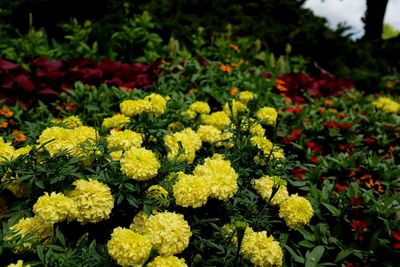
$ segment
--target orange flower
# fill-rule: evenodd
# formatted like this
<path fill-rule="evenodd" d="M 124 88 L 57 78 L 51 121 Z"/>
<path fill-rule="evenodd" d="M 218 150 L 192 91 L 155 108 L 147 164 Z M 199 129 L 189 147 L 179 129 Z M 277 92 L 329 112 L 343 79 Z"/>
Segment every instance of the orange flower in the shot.
<path fill-rule="evenodd" d="M 282 92 L 286 92 L 288 90 L 286 86 L 285 87 L 286 83 L 282 80 L 280 79 L 276 79 L 275 81 L 276 85 L 275 86 L 278 90 Z"/>
<path fill-rule="evenodd" d="M 234 44 L 230 44 L 229 47 L 234 50 L 237 51 L 239 50 L 239 46 Z"/>
<path fill-rule="evenodd" d="M 133 91 L 133 89 L 129 87 L 121 86 L 120 88 L 124 91 L 129 92 Z"/>
<path fill-rule="evenodd" d="M 375 191 L 379 193 L 383 193 L 384 192 L 383 188 L 381 184 L 381 182 L 378 178 L 375 182 L 372 178 L 370 179 L 368 180 L 370 181 L 365 182 L 365 186 L 370 189 L 374 189 Z"/>
<path fill-rule="evenodd" d="M 6 117 L 10 117 L 13 116 L 14 112 L 13 114 L 13 111 L 6 109 L 0 109 L 0 115 L 2 115 Z"/>
<path fill-rule="evenodd" d="M 18 130 L 14 130 L 12 133 L 12 135 L 14 138 L 13 142 L 16 143 L 24 142 L 28 139 L 27 138 L 22 132 Z"/>
<path fill-rule="evenodd" d="M 334 104 L 333 100 L 329 99 L 327 99 L 324 101 L 326 105 L 328 105 L 332 106 Z"/>
<path fill-rule="evenodd" d="M 386 84 L 386 88 L 391 89 L 395 88 L 394 87 L 393 83 L 389 82 L 387 83 Z"/>
<path fill-rule="evenodd" d="M 227 73 L 231 73 L 232 71 L 232 67 L 222 64 L 221 63 L 220 70 Z"/>
<path fill-rule="evenodd" d="M 76 110 L 77 107 L 76 104 L 72 103 L 68 103 L 70 104 L 65 105 L 64 109 L 69 111 Z"/>
<path fill-rule="evenodd" d="M 231 66 L 234 68 L 239 66 L 239 64 L 234 62 L 230 64 L 232 65 Z"/>
<path fill-rule="evenodd" d="M 8 122 L 6 121 L 4 121 L 0 123 L 0 128 L 5 128 L 3 129 L 8 128 Z"/>
<path fill-rule="evenodd" d="M 326 108 L 322 106 L 320 106 L 317 108 L 318 110 L 319 111 L 322 113 L 326 111 Z"/>
<path fill-rule="evenodd" d="M 233 96 L 238 94 L 239 91 L 238 88 L 234 87 L 232 88 L 231 88 L 229 92 L 231 96 L 232 95 Z"/>
<path fill-rule="evenodd" d="M 197 92 L 198 90 L 196 88 L 193 88 L 189 89 L 188 93 L 191 94 L 193 94 Z"/>

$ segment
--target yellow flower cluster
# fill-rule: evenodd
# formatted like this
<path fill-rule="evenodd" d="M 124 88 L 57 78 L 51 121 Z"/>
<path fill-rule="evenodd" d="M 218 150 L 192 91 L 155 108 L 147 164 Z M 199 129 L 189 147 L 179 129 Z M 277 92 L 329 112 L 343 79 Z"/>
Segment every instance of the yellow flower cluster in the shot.
<path fill-rule="evenodd" d="M 191 207 L 195 208 L 203 206 L 207 201 L 209 197 L 216 198 L 225 201 L 232 197 L 238 190 L 237 180 L 238 176 L 234 169 L 230 166 L 230 162 L 228 160 L 224 160 L 221 155 L 216 154 L 211 158 L 207 158 L 203 165 L 196 166 L 193 172 L 193 175 L 189 175 L 182 173 L 178 173 L 178 180 L 173 187 L 173 192 L 176 202 L 176 204 L 185 207 Z"/>
<path fill-rule="evenodd" d="M 264 176 L 259 179 L 253 179 L 251 183 L 256 190 L 259 195 L 266 201 L 270 201 L 269 200 L 272 194 L 273 188 L 275 186 L 279 186 L 279 189 L 271 200 L 270 204 L 274 206 L 279 205 L 289 197 L 289 195 L 286 186 L 286 181 L 285 181 L 281 178 L 277 176 Z"/>
<path fill-rule="evenodd" d="M 114 229 L 110 239 L 107 244 L 107 247 L 109 255 L 116 260 L 119 265 L 124 266 L 142 266 L 149 256 L 151 251 L 152 245 L 148 238 L 129 229 L 118 227 Z"/>
<path fill-rule="evenodd" d="M 81 120 L 78 116 L 69 116 L 71 117 L 67 117 L 62 120 L 61 124 L 63 124 L 66 128 L 71 129 L 78 127 L 83 126 L 83 124 Z"/>
<path fill-rule="evenodd" d="M 202 145 L 202 142 L 199 135 L 194 131 L 190 128 L 186 128 L 186 129 L 164 137 L 164 141 L 167 147 L 168 151 L 168 158 L 173 160 L 176 156 L 178 160 L 185 161 L 190 164 L 194 161 L 196 151 L 200 149 Z M 180 151 L 180 147 L 185 151 Z"/>
<path fill-rule="evenodd" d="M 208 179 L 205 177 L 188 175 L 181 172 L 178 175 L 178 181 L 174 184 L 173 188 L 173 192 L 175 199 L 177 205 L 184 207 L 191 207 L 195 208 L 203 206 L 206 203 L 211 192 L 211 188 Z"/>
<path fill-rule="evenodd" d="M 256 112 L 256 118 L 257 118 L 262 122 L 268 125 L 275 126 L 277 117 L 277 112 L 274 108 L 270 107 L 263 107 Z"/>
<path fill-rule="evenodd" d="M 5 188 L 12 192 L 15 197 L 18 198 L 23 198 L 28 196 L 30 191 L 29 192 L 28 184 L 26 183 L 20 183 L 16 182 L 19 178 L 18 174 L 15 174 L 15 176 L 7 175 L 7 174 L 3 176 L 1 180 L 2 183 L 5 183 Z"/>
<path fill-rule="evenodd" d="M 136 148 L 140 147 L 143 141 L 142 135 L 138 133 L 134 132 L 130 130 L 125 130 L 123 131 L 111 131 L 110 135 L 107 138 L 107 146 L 109 150 L 116 151 L 120 150 L 124 151 L 128 150 L 133 147 L 137 147 Z"/>
<path fill-rule="evenodd" d="M 152 262 L 147 265 L 149 267 L 186 267 L 188 266 L 185 261 L 184 259 L 181 259 L 175 256 L 157 256 Z"/>
<path fill-rule="evenodd" d="M 239 95 L 239 99 L 245 103 L 246 103 L 257 98 L 256 94 L 250 91 L 241 91 Z"/>
<path fill-rule="evenodd" d="M 10 142 L 7 142 L 7 144 L 1 136 L 0 139 L 0 164 L 5 162 L 7 161 L 11 161 L 17 158 L 22 155 L 28 154 L 30 152 L 31 148 L 30 146 L 23 147 L 18 149 L 16 149 L 12 146 Z"/>
<path fill-rule="evenodd" d="M 67 219 L 72 220 L 75 218 L 78 211 L 77 209 L 77 205 L 72 199 L 65 196 L 61 193 L 57 193 L 53 192 L 50 195 L 46 192 L 43 196 L 39 197 L 36 203 L 34 204 L 33 209 L 34 213 L 44 221 L 52 224 L 57 223 L 63 221 Z"/>
<path fill-rule="evenodd" d="M 237 181 L 238 175 L 232 167 L 229 160 L 224 160 L 221 154 L 215 154 L 210 158 L 206 158 L 204 164 L 196 166 L 192 175 L 202 177 L 200 176 L 206 177 L 211 188 L 210 197 L 225 201 L 232 197 L 237 192 L 238 188 Z"/>
<path fill-rule="evenodd" d="M 270 140 L 263 136 L 254 136 L 250 138 L 250 142 L 259 149 L 260 149 L 262 153 L 262 157 L 260 156 L 256 156 L 254 160 L 262 165 L 265 165 L 266 162 L 265 162 L 267 158 L 276 159 L 284 159 L 285 157 L 283 149 L 280 148 L 274 145 Z"/>
<path fill-rule="evenodd" d="M 140 148 L 132 147 L 130 150 L 126 151 L 120 161 L 121 171 L 129 177 L 135 180 L 142 181 L 148 180 L 152 178 L 157 175 L 160 164 L 153 152 L 144 148 Z"/>
<path fill-rule="evenodd" d="M 200 101 L 195 101 L 197 102 L 194 102 L 190 105 L 188 111 L 187 109 L 186 114 L 191 118 L 196 118 L 194 117 L 198 114 L 206 114 L 210 113 L 211 110 L 209 105 L 208 104 L 208 103 Z"/>
<path fill-rule="evenodd" d="M 162 96 L 158 94 L 152 93 L 143 99 L 135 100 L 126 100 L 120 103 L 120 109 L 122 114 L 129 117 L 137 115 L 144 113 L 151 113 L 155 115 L 155 116 L 159 116 L 165 113 L 166 107 L 167 99 Z"/>
<path fill-rule="evenodd" d="M 381 109 L 385 112 L 389 112 L 396 113 L 400 111 L 400 103 L 397 102 L 387 97 L 379 97 L 378 99 L 372 102 L 373 105 L 379 109 Z"/>
<path fill-rule="evenodd" d="M 227 102 L 224 106 L 223 109 L 223 111 L 229 116 L 231 116 L 236 117 L 239 112 L 243 112 L 248 111 L 248 110 L 247 106 L 243 103 L 239 101 L 233 100 L 230 106 Z"/>
<path fill-rule="evenodd" d="M 102 126 L 108 129 L 112 128 L 116 128 L 120 129 L 126 126 L 130 123 L 130 118 L 121 114 L 117 114 L 109 118 L 105 118 L 103 121 Z"/>
<path fill-rule="evenodd" d="M 172 212 L 162 212 L 154 215 L 149 216 L 144 222 L 143 229 L 143 235 L 149 239 L 152 244 L 157 250 L 159 254 L 165 256 L 169 256 L 180 253 L 188 246 L 190 238 L 192 234 L 188 222 L 185 220 L 183 215 Z"/>
<path fill-rule="evenodd" d="M 169 194 L 167 190 L 163 187 L 159 185 L 151 185 L 146 191 L 146 195 L 149 199 L 153 199 L 158 200 L 161 205 L 163 206 L 167 206 L 169 205 L 169 201 L 168 196 Z"/>
<path fill-rule="evenodd" d="M 202 141 L 207 143 L 214 144 L 218 147 L 223 146 L 231 147 L 233 145 L 227 142 L 233 137 L 233 133 L 232 133 L 228 131 L 221 130 L 214 126 L 210 125 L 200 125 L 197 130 L 197 133 Z"/>
<path fill-rule="evenodd" d="M 312 217 L 314 212 L 310 202 L 306 198 L 298 196 L 299 195 L 295 194 L 290 196 L 283 202 L 280 205 L 279 217 L 284 219 L 285 222 L 289 228 L 294 229 L 299 228 L 309 223 Z"/>
<path fill-rule="evenodd" d="M 18 260 L 17 263 L 13 264 L 10 264 L 6 266 L 8 267 L 31 267 L 31 265 L 29 264 L 24 265 L 22 260 Z"/>
<path fill-rule="evenodd" d="M 265 267 L 282 266 L 283 257 L 283 253 L 278 241 L 275 241 L 272 236 L 268 237 L 266 231 L 255 232 L 249 227 L 247 227 L 245 233 L 240 250 L 241 254 L 246 258 L 250 260 L 256 267 Z"/>
<path fill-rule="evenodd" d="M 16 234 L 6 237 L 6 240 L 12 240 L 18 237 L 24 237 L 28 236 L 36 241 L 40 241 L 44 244 L 48 244 L 53 237 L 54 231 L 53 224 L 44 221 L 38 217 L 32 217 L 28 218 L 24 218 L 20 219 L 17 223 L 10 227 L 10 230 Z M 32 244 L 28 242 L 24 242 L 22 247 L 16 247 L 17 251 L 31 248 Z"/>
<path fill-rule="evenodd" d="M 37 142 L 40 146 L 44 145 L 49 152 L 52 157 L 59 153 L 64 152 L 71 156 L 82 156 L 86 153 L 91 153 L 91 150 L 95 149 L 95 143 L 98 137 L 97 131 L 93 128 L 86 126 L 80 126 L 73 129 L 67 129 L 56 126 L 44 129 Z"/>
<path fill-rule="evenodd" d="M 92 179 L 86 180 L 81 179 L 74 182 L 75 188 L 71 191 L 67 193 L 67 196 L 73 200 L 77 206 L 76 220 L 82 224 L 91 223 L 96 223 L 103 220 L 108 219 L 112 209 L 114 206 L 114 198 L 109 187 L 106 185 L 96 180 Z"/>
<path fill-rule="evenodd" d="M 228 115 L 223 111 L 219 111 L 209 114 L 202 114 L 201 117 L 201 122 L 207 125 L 212 125 L 216 127 L 221 130 L 227 127 L 231 124 L 231 121 Z"/>

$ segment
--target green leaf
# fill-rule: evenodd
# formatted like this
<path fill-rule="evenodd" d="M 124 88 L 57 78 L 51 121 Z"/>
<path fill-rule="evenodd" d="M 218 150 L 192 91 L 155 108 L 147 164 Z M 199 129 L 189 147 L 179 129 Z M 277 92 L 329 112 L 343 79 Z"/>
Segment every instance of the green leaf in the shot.
<path fill-rule="evenodd" d="M 301 255 L 300 253 L 300 256 L 295 253 L 288 245 L 284 244 L 283 246 L 284 246 L 286 250 L 290 253 L 294 260 L 295 261 L 299 263 L 304 264 L 305 260 L 304 259 Z"/>
<path fill-rule="evenodd" d="M 340 210 L 333 206 L 327 203 L 321 202 L 321 204 L 325 206 L 335 217 L 338 217 L 340 214 L 341 213 Z"/>
<path fill-rule="evenodd" d="M 317 266 L 317 264 L 320 260 L 325 250 L 324 246 L 320 246 L 322 245 L 316 247 L 309 253 L 307 253 L 306 258 L 305 267 L 312 267 Z"/>
<path fill-rule="evenodd" d="M 342 260 L 352 254 L 354 252 L 350 249 L 344 249 L 346 250 L 342 250 L 336 257 L 334 262 L 336 263 Z"/>

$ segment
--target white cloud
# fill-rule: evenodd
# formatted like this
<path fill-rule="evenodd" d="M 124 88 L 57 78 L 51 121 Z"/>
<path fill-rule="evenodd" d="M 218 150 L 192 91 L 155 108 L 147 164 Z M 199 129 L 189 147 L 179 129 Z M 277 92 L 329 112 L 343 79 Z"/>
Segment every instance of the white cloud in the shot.
<path fill-rule="evenodd" d="M 325 1 L 317 0 L 307 0 L 303 6 L 310 9 L 318 16 L 325 17 L 328 21 L 330 27 L 334 29 L 337 27 L 338 23 L 345 23 L 352 28 L 351 32 L 355 33 L 354 37 L 360 37 L 364 34 L 362 19 L 366 9 L 366 0 L 323 0 Z M 400 0 L 389 0 L 384 19 L 385 23 L 389 23 L 396 28 L 400 29 Z"/>

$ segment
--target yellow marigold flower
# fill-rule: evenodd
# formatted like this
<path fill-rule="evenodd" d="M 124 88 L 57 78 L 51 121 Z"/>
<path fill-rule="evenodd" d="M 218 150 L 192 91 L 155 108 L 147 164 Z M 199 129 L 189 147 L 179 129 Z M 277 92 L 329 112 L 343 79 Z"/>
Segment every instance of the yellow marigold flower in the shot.
<path fill-rule="evenodd" d="M 28 154 L 30 152 L 31 148 L 30 146 L 26 146 L 16 150 L 15 149 L 11 144 L 10 142 L 4 142 L 4 140 L 1 136 L 0 138 L 0 164 L 7 161 L 11 161 L 17 158 L 22 155 Z"/>
<path fill-rule="evenodd" d="M 227 131 L 223 131 L 211 125 L 200 125 L 197 131 L 197 133 L 202 141 L 207 143 L 214 144 L 218 147 L 223 145 L 227 143 L 225 142 L 229 140 L 233 137 L 233 133 Z"/>
<path fill-rule="evenodd" d="M 237 181 L 238 175 L 235 171 L 231 166 L 229 160 L 224 160 L 222 156 L 218 154 L 214 154 L 212 158 L 206 158 L 204 164 L 196 166 L 193 172 L 194 176 L 206 177 L 211 187 L 211 191 L 210 196 L 217 199 L 222 200 L 226 200 L 232 197 L 237 192 L 238 188 Z"/>
<path fill-rule="evenodd" d="M 159 254 L 164 256 L 168 256 L 180 253 L 188 246 L 190 238 L 192 234 L 188 222 L 185 220 L 183 215 L 175 213 L 169 212 L 162 212 L 151 216 L 145 221 L 144 230 L 144 234 L 151 242 L 154 247 L 158 250 Z"/>
<path fill-rule="evenodd" d="M 81 119 L 77 116 L 69 116 L 71 117 L 64 118 L 62 121 L 62 123 L 66 128 L 71 129 L 78 127 L 83 125 Z"/>
<path fill-rule="evenodd" d="M 95 149 L 96 151 L 94 152 L 99 152 L 96 147 L 95 144 L 99 136 L 98 132 L 92 127 L 84 126 L 80 126 L 71 130 L 71 136 L 70 134 L 71 141 L 73 145 L 73 149 L 70 154 L 72 155 L 70 156 L 79 156 L 86 155 L 89 153 L 93 153 Z"/>
<path fill-rule="evenodd" d="M 272 236 L 268 237 L 266 231 L 254 232 L 251 228 L 247 227 L 245 233 L 240 250 L 241 254 L 246 258 L 247 258 L 257 267 L 265 267 L 282 266 L 283 257 L 283 253 L 278 241 L 275 241 Z"/>
<path fill-rule="evenodd" d="M 181 259 L 175 256 L 157 256 L 152 262 L 147 265 L 149 267 L 186 267 L 188 266 L 185 261 L 184 259 Z"/>
<path fill-rule="evenodd" d="M 168 158 L 172 160 L 176 157 L 179 160 L 185 161 L 190 164 L 194 161 L 196 151 L 197 151 L 201 148 L 202 144 L 201 140 L 199 135 L 190 128 L 186 128 L 186 129 L 164 137 L 164 141 L 167 147 L 168 151 Z M 184 151 L 179 151 L 179 144 L 181 145 Z"/>
<path fill-rule="evenodd" d="M 263 152 L 264 155 L 269 155 L 269 154 L 273 148 L 273 144 L 270 140 L 263 136 L 254 136 L 250 138 L 250 142 Z"/>
<path fill-rule="evenodd" d="M 283 218 L 289 228 L 295 229 L 303 226 L 308 224 L 312 217 L 314 212 L 310 202 L 306 198 L 298 196 L 299 195 L 295 194 L 290 196 L 283 202 L 280 205 L 279 218 Z"/>
<path fill-rule="evenodd" d="M 2 163 L 8 160 L 11 160 L 14 154 L 15 149 L 14 148 L 9 141 L 7 144 L 1 136 L 0 138 L 0 163 Z"/>
<path fill-rule="evenodd" d="M 126 100 L 120 103 L 120 110 L 122 114 L 129 117 L 137 115 L 148 112 L 150 112 L 152 108 L 151 103 L 147 100 Z"/>
<path fill-rule="evenodd" d="M 226 113 L 222 111 L 217 111 L 219 112 L 214 112 L 210 114 L 202 114 L 201 117 L 201 122 L 207 125 L 212 125 L 222 130 L 224 128 L 229 126 L 231 122 L 230 118 L 229 117 Z"/>
<path fill-rule="evenodd" d="M 186 175 L 182 172 L 178 174 L 178 180 L 173 187 L 173 192 L 177 205 L 184 207 L 191 207 L 195 208 L 203 206 L 206 203 L 211 192 L 211 187 L 207 178 L 199 176 Z"/>
<path fill-rule="evenodd" d="M 133 231 L 137 233 L 142 234 L 144 233 L 144 226 L 146 221 L 149 216 L 143 211 L 140 211 L 140 212 L 136 214 L 129 228 Z"/>
<path fill-rule="evenodd" d="M 87 180 L 81 179 L 74 182 L 73 185 L 75 185 L 75 189 L 69 192 L 68 192 L 67 196 L 71 198 L 77 205 L 78 210 L 76 217 L 77 221 L 82 224 L 91 223 L 95 223 L 109 218 L 111 211 L 114 206 L 114 198 L 109 187 L 106 185 L 96 180 L 92 179 Z"/>
<path fill-rule="evenodd" d="M 33 209 L 34 213 L 44 221 L 51 223 L 57 223 L 63 221 L 67 219 L 71 220 L 75 218 L 77 213 L 77 204 L 71 199 L 65 196 L 61 193 L 57 193 L 53 192 L 50 195 L 46 192 L 43 196 L 39 197 L 36 203 L 34 204 Z"/>
<path fill-rule="evenodd" d="M 387 97 L 379 97 L 378 99 L 372 102 L 373 105 L 379 109 L 381 109 L 385 112 L 391 112 L 396 113 L 400 111 L 400 103 L 397 102 Z"/>
<path fill-rule="evenodd" d="M 12 192 L 17 199 L 26 197 L 28 196 L 30 192 L 27 183 L 15 183 L 15 181 L 19 179 L 19 177 L 17 173 L 15 176 L 9 175 L 11 174 L 7 174 L 3 176 L 1 180 L 2 183 L 5 183 L 5 188 Z"/>
<path fill-rule="evenodd" d="M 167 206 L 169 205 L 169 201 L 168 196 L 169 194 L 167 190 L 163 187 L 159 185 L 151 185 L 146 191 L 146 196 L 150 199 L 154 199 L 159 201 L 160 205 Z"/>
<path fill-rule="evenodd" d="M 247 103 L 252 100 L 256 99 L 256 94 L 250 91 L 241 91 L 239 95 L 239 99 L 245 103 Z"/>
<path fill-rule="evenodd" d="M 279 205 L 285 200 L 289 197 L 289 195 L 286 186 L 286 181 L 277 176 L 264 176 L 259 179 L 253 179 L 252 182 L 253 187 L 255 188 L 257 192 L 265 201 L 269 201 L 270 197 L 271 197 L 274 185 L 279 187 L 279 189 L 271 200 L 270 204 L 274 206 Z"/>
<path fill-rule="evenodd" d="M 110 157 L 111 155 L 112 160 L 117 161 L 119 161 L 121 158 L 123 154 L 123 151 L 121 150 L 116 151 L 110 152 Z"/>
<path fill-rule="evenodd" d="M 165 113 L 166 109 L 166 107 L 167 99 L 162 96 L 158 94 L 152 93 L 144 98 L 144 100 L 149 101 L 151 107 L 150 112 L 156 115 L 157 116 L 159 116 Z"/>
<path fill-rule="evenodd" d="M 45 244 L 49 243 L 53 237 L 54 229 L 52 223 L 48 223 L 37 217 L 32 217 L 28 218 L 24 218 L 20 219 L 17 223 L 10 227 L 11 231 L 15 232 L 15 235 L 6 237 L 7 240 L 12 239 L 19 236 L 24 237 L 28 235 L 29 236 L 36 240 L 41 241 Z M 20 250 L 25 248 L 27 249 L 31 248 L 31 243 L 27 242 L 23 244 L 23 248 L 18 247 L 17 250 Z"/>
<path fill-rule="evenodd" d="M 46 143 L 45 147 L 49 152 L 51 156 L 53 156 L 59 153 L 72 151 L 75 145 L 72 143 L 71 130 L 62 128 L 57 126 L 53 126 L 55 127 L 46 128 L 39 137 L 37 141 L 40 146 Z"/>
<path fill-rule="evenodd" d="M 160 164 L 157 159 L 153 152 L 144 148 L 136 148 L 134 147 L 129 150 L 125 152 L 123 158 L 121 158 L 120 163 L 121 167 L 121 171 L 129 177 L 135 180 L 141 181 L 148 180 L 152 178 L 157 175 Z"/>
<path fill-rule="evenodd" d="M 134 232 L 129 229 L 118 227 L 113 230 L 113 232 L 111 235 L 111 239 L 108 241 L 107 246 L 108 252 L 111 257 L 116 260 L 119 265 L 126 266 L 142 266 L 149 256 L 151 251 L 152 246 L 150 240 L 144 236 Z"/>
<path fill-rule="evenodd" d="M 277 147 L 273 149 L 272 156 L 275 159 L 284 159 L 285 157 L 285 155 L 283 149 Z"/>
<path fill-rule="evenodd" d="M 142 135 L 138 133 L 134 132 L 130 130 L 126 130 L 124 131 L 111 131 L 110 135 L 107 138 L 107 145 L 108 149 L 113 150 L 127 150 L 133 147 L 140 147 L 143 141 Z"/>
<path fill-rule="evenodd" d="M 264 107 L 260 109 L 259 109 L 256 114 L 256 117 L 264 123 L 268 125 L 274 126 L 276 123 L 277 116 L 278 114 L 276 110 L 274 108 L 270 107 Z"/>
<path fill-rule="evenodd" d="M 10 264 L 6 266 L 8 267 L 31 267 L 31 265 L 29 264 L 24 265 L 22 260 L 18 260 L 17 263 L 13 264 Z"/>
<path fill-rule="evenodd" d="M 112 128 L 116 128 L 120 129 L 126 126 L 130 123 L 130 118 L 121 114 L 117 114 L 109 118 L 105 118 L 103 121 L 102 126 L 108 129 Z"/>
<path fill-rule="evenodd" d="M 236 117 L 239 111 L 240 112 L 244 112 L 248 110 L 247 106 L 243 103 L 239 101 L 233 100 L 231 106 L 227 103 L 224 105 L 223 110 L 228 116 L 231 116 Z"/>
<path fill-rule="evenodd" d="M 188 110 L 186 113 L 190 118 L 194 118 L 197 114 L 206 114 L 210 113 L 211 110 L 209 105 L 208 104 L 208 103 L 201 101 L 197 101 L 195 102 L 194 102 L 190 105 Z"/>
<path fill-rule="evenodd" d="M 32 149 L 32 147 L 30 146 L 26 146 L 21 148 L 20 148 L 14 151 L 13 159 L 14 158 L 18 158 L 19 156 L 28 154 Z"/>

